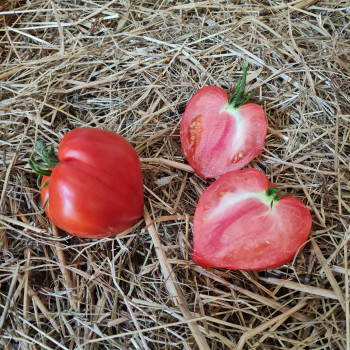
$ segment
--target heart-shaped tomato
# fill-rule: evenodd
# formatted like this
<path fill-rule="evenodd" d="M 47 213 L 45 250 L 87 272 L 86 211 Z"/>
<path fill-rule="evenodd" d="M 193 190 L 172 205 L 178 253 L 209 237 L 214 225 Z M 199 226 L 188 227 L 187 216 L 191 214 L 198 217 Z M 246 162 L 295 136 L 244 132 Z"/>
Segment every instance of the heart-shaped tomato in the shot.
<path fill-rule="evenodd" d="M 310 213 L 306 206 L 298 199 L 289 195 L 280 193 L 269 181 L 263 173 L 255 169 L 246 169 L 226 173 L 210 185 L 202 194 L 197 205 L 194 218 L 193 259 L 200 266 L 224 268 L 235 270 L 259 270 L 268 269 L 280 266 L 292 260 L 296 253 L 303 248 L 311 229 L 312 222 Z"/>
<path fill-rule="evenodd" d="M 245 63 L 242 78 L 237 85 L 238 87 L 235 94 L 228 96 L 224 90 L 216 86 L 206 86 L 196 92 L 187 105 L 181 121 L 180 134 L 182 149 L 186 159 L 198 175 L 204 178 L 210 178 L 217 177 L 229 171 L 241 169 L 260 153 L 265 141 L 267 130 L 267 122 L 263 108 L 257 104 L 247 102 L 250 96 L 244 95 L 244 90 L 246 78 L 247 63 Z"/>
<path fill-rule="evenodd" d="M 31 168 L 43 177 L 42 186 L 48 181 L 48 186 L 41 188 L 41 197 L 44 204 L 46 214 L 56 226 L 73 235 L 84 238 L 100 238 L 114 235 L 123 231 L 136 222 L 143 215 L 143 183 L 141 167 L 137 154 L 129 142 L 120 135 L 110 131 L 92 128 L 81 127 L 73 130 L 64 136 L 60 144 L 57 158 L 52 147 L 51 150 L 44 145 L 40 147 L 44 164 L 38 162 L 32 155 L 30 162 Z"/>

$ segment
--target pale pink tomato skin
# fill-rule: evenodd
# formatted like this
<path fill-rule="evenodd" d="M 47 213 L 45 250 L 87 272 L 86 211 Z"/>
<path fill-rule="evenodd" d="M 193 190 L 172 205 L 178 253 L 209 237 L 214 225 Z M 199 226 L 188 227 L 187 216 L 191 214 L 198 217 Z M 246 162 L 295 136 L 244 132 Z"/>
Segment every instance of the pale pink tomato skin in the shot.
<path fill-rule="evenodd" d="M 241 169 L 259 154 L 264 145 L 267 131 L 267 123 L 265 113 L 262 107 L 253 103 L 247 103 L 237 109 L 231 108 L 228 102 L 228 96 L 224 90 L 216 86 L 206 86 L 197 91 L 190 100 L 187 105 L 180 124 L 180 136 L 183 154 L 188 162 L 198 175 L 204 178 L 212 178 L 217 177 L 229 171 Z"/>
<path fill-rule="evenodd" d="M 271 185 L 266 176 L 261 172 L 255 169 L 246 169 L 226 173 L 210 185 L 202 194 L 195 211 L 193 229 L 193 259 L 195 263 L 205 267 L 214 267 L 235 270 L 263 270 L 277 267 L 291 261 L 297 253 L 302 250 L 308 238 L 312 223 L 311 214 L 303 202 L 296 198 L 285 194 L 280 200 L 274 203 L 271 210 L 270 201 L 265 195 L 266 191 Z"/>

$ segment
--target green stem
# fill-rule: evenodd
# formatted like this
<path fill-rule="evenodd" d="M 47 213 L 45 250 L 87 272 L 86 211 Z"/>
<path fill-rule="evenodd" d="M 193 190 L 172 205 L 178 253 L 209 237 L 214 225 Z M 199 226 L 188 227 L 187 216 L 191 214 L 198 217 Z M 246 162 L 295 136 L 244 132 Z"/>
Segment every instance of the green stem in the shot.
<path fill-rule="evenodd" d="M 47 197 L 47 198 L 43 204 L 42 206 L 42 210 L 45 211 L 46 210 L 49 203 L 49 197 Z"/>
<path fill-rule="evenodd" d="M 272 208 L 274 203 L 278 201 L 283 197 L 285 193 L 278 189 L 273 187 L 271 187 L 267 189 L 266 194 L 271 200 L 271 208 Z"/>
<path fill-rule="evenodd" d="M 59 160 L 52 145 L 49 149 L 44 140 L 39 140 L 37 144 L 37 152 L 33 152 L 29 159 L 29 165 L 34 172 L 39 175 L 38 184 L 42 176 L 51 176 L 52 171 L 59 162 Z M 40 188 L 45 187 L 49 184 L 47 180 L 43 186 L 37 186 Z"/>
<path fill-rule="evenodd" d="M 254 95 L 255 91 L 251 92 L 248 96 L 243 93 L 245 92 L 246 78 L 247 73 L 248 63 L 249 62 L 245 61 L 243 63 L 243 71 L 242 78 L 238 79 L 236 87 L 234 93 L 230 94 L 229 95 L 229 105 L 234 108 L 238 108 L 243 105 L 247 103 L 252 96 Z"/>

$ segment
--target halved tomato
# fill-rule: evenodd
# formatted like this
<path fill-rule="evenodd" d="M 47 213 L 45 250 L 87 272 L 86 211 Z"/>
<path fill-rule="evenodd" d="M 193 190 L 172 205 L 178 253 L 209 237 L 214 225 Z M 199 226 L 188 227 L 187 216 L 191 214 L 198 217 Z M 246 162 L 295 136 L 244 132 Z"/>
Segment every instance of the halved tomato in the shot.
<path fill-rule="evenodd" d="M 198 175 L 204 178 L 210 178 L 217 177 L 229 171 L 241 169 L 260 153 L 265 141 L 267 130 L 267 123 L 264 110 L 260 105 L 253 103 L 247 103 L 250 96 L 244 95 L 247 66 L 245 61 L 242 78 L 238 83 L 236 93 L 229 96 L 224 90 L 216 86 L 206 86 L 196 92 L 187 105 L 181 121 L 180 134 L 182 149 L 186 159 Z"/>
<path fill-rule="evenodd" d="M 310 212 L 301 200 L 281 192 L 272 185 L 264 174 L 258 170 L 250 168 L 226 173 L 210 185 L 202 194 L 197 205 L 194 218 L 193 259 L 200 266 L 224 268 L 235 270 L 259 270 L 268 269 L 280 266 L 292 260 L 296 253 L 302 249 L 310 233 L 312 221 Z"/>

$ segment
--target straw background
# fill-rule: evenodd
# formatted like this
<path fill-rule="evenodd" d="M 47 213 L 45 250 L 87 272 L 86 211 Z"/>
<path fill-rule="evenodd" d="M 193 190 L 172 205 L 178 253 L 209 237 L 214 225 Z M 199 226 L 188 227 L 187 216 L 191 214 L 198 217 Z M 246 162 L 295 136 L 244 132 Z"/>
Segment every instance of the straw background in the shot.
<path fill-rule="evenodd" d="M 239 1 L 217 0 L 204 1 L 52 0 L 3 0 L 0 7 L 0 349 L 78 349 L 87 350 L 110 349 L 350 349 L 349 275 L 350 155 L 350 4 L 348 0 L 326 1 Z M 248 165 L 262 170 L 276 186 L 303 200 L 312 213 L 313 225 L 309 243 L 292 263 L 270 271 L 251 272 L 201 268 L 191 261 L 192 219 L 199 196 L 212 181 L 198 178 L 183 158 L 179 136 L 179 123 L 186 104 L 195 91 L 206 85 L 217 85 L 229 92 L 241 75 L 243 59 L 248 60 L 248 92 L 257 89 L 252 101 L 262 100 L 269 126 L 263 153 Z M 145 216 L 131 229 L 115 237 L 99 240 L 78 239 L 58 230 L 41 211 L 40 194 L 27 161 L 38 139 L 44 139 L 57 147 L 65 133 L 82 125 L 117 131 L 131 142 L 141 159 L 145 190 Z"/>

